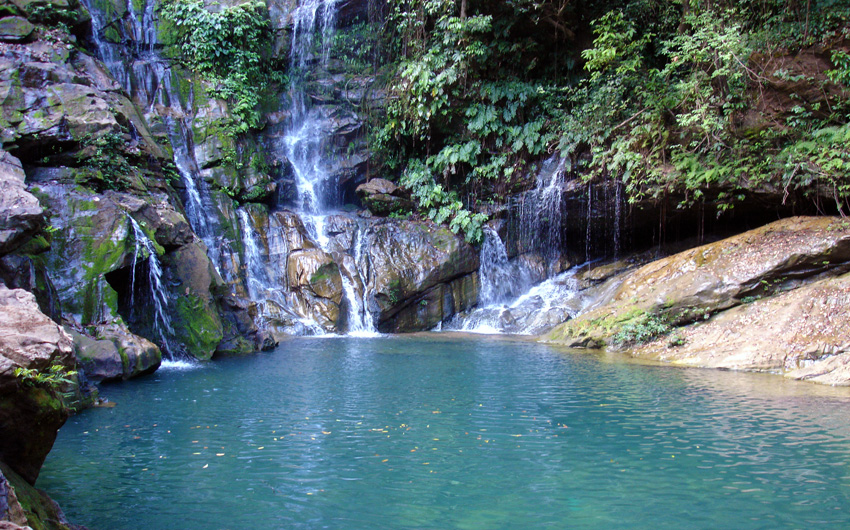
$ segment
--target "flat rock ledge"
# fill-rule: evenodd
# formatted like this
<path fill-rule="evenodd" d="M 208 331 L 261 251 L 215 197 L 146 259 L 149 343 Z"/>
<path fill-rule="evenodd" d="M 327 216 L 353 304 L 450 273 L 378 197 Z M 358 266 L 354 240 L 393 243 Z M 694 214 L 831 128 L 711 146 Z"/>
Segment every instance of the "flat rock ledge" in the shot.
<path fill-rule="evenodd" d="M 832 217 L 795 217 L 778 221 L 724 240 L 699 247 L 653 262 L 625 275 L 620 286 L 610 301 L 557 327 L 540 339 L 545 342 L 577 347 L 624 349 L 632 356 L 690 366 L 778 373 L 790 378 L 832 385 L 850 386 L 850 312 L 845 311 L 850 299 L 850 221 Z M 622 344 L 623 330 L 651 320 L 664 322 L 672 331 L 644 345 Z"/>

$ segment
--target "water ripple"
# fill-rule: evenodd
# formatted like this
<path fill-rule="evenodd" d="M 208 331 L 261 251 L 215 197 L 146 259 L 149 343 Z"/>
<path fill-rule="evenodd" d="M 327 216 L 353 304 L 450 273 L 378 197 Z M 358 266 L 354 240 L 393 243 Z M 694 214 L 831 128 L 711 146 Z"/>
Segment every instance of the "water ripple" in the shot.
<path fill-rule="evenodd" d="M 423 335 L 366 339 L 302 339 L 285 342 L 276 352 L 245 359 L 225 359 L 198 370 L 158 372 L 149 378 L 103 388 L 117 408 L 90 410 L 68 420 L 38 482 L 59 500 L 72 519 L 95 529 L 154 528 L 385 529 L 604 528 L 796 528 L 813 525 L 846 526 L 850 523 L 850 424 L 846 416 L 850 392 L 791 383 L 776 377 L 701 370 L 685 370 L 614 362 L 606 357 L 566 353 L 532 343 L 491 338 Z"/>

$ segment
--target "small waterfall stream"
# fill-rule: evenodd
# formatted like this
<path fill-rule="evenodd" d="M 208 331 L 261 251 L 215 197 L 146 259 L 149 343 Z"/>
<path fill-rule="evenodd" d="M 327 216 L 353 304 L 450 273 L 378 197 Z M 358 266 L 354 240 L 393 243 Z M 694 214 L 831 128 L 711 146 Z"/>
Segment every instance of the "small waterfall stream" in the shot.
<path fill-rule="evenodd" d="M 260 250 L 251 221 L 250 216 L 246 209 L 243 208 L 238 210 L 238 215 L 240 220 L 245 258 L 245 274 L 246 286 L 249 296 L 253 300 L 260 300 L 260 296 L 268 287 L 268 280 Z"/>
<path fill-rule="evenodd" d="M 354 336 L 377 336 L 378 332 L 375 327 L 372 314 L 368 310 L 366 299 L 367 280 L 369 268 L 368 255 L 365 248 L 368 243 L 364 229 L 360 226 L 354 234 L 353 249 L 353 270 L 350 278 L 343 274 L 343 285 L 348 303 L 354 305 L 349 308 L 348 321 L 348 334 Z M 362 295 L 358 296 L 355 287 L 355 283 L 359 284 Z"/>
<path fill-rule="evenodd" d="M 567 161 L 556 154 L 544 162 L 537 175 L 535 188 L 512 198 L 511 208 L 517 221 L 517 243 L 520 253 L 536 253 L 544 260 L 548 276 L 556 273 L 564 242 L 562 235 L 565 213 L 562 206 L 562 189 L 564 182 Z"/>
<path fill-rule="evenodd" d="M 136 270 L 140 255 L 146 261 L 147 275 L 147 284 L 149 288 L 149 295 L 154 307 L 153 324 L 153 331 L 159 336 L 163 353 L 170 359 L 173 355 L 173 349 L 170 344 L 168 336 L 174 334 L 167 311 L 168 301 L 162 283 L 162 268 L 154 244 L 142 229 L 135 219 L 128 215 L 127 219 L 133 231 L 134 247 L 133 264 L 131 278 L 130 294 L 131 298 L 130 306 L 132 311 L 135 304 L 132 298 L 136 288 Z"/>
<path fill-rule="evenodd" d="M 481 293 L 478 307 L 467 313 L 459 315 L 442 329 L 489 334 L 508 333 L 526 335 L 537 334 L 575 316 L 586 305 L 574 277 L 578 266 L 534 285 L 534 273 L 519 260 L 508 260 L 504 244 L 495 231 L 488 228 L 482 248 L 479 273 L 481 278 Z"/>
<path fill-rule="evenodd" d="M 510 260 L 508 250 L 496 230 L 491 227 L 485 228 L 485 239 L 481 247 L 479 272 L 481 285 L 478 308 L 456 317 L 444 329 L 483 333 L 536 334 L 576 315 L 585 305 L 574 277 L 578 267 L 560 273 L 563 262 L 563 240 L 561 232 L 564 212 L 562 206 L 562 187 L 564 182 L 566 161 L 556 156 L 544 162 L 537 175 L 535 188 L 513 199 L 517 251 L 520 255 Z"/>

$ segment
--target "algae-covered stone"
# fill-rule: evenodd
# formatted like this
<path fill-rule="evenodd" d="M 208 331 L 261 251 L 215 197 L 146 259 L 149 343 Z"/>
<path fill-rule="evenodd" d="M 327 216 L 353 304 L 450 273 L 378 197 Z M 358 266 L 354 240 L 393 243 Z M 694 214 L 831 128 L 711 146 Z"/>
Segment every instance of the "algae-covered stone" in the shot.
<path fill-rule="evenodd" d="M 413 204 L 404 191 L 393 183 L 384 179 L 379 178 L 375 178 L 366 183 L 360 185 L 356 188 L 356 192 L 366 208 L 368 208 L 373 214 L 384 216 L 394 213 L 405 213 L 413 210 Z"/>
<path fill-rule="evenodd" d="M 171 323 L 178 338 L 187 352 L 195 358 L 205 360 L 211 358 L 223 337 L 223 327 L 211 291 L 219 280 L 210 261 L 199 241 L 182 247 L 166 255 L 164 261 L 169 282 L 175 292 L 175 309 Z"/>
<path fill-rule="evenodd" d="M 80 367 L 91 381 L 98 382 L 103 381 L 124 380 L 156 370 L 160 366 L 162 355 L 160 349 L 153 343 L 130 332 L 122 325 L 113 324 L 97 327 L 96 338 L 83 335 L 73 330 L 67 330 L 74 340 L 75 352 Z"/>
<path fill-rule="evenodd" d="M 71 524 L 57 503 L 48 497 L 45 492 L 34 487 L 18 474 L 7 464 L 0 462 L 0 530 L 70 530 L 83 528 Z"/>
<path fill-rule="evenodd" d="M 25 18 L 17 16 L 0 18 L 0 40 L 13 43 L 21 42 L 27 40 L 34 32 L 35 26 Z"/>

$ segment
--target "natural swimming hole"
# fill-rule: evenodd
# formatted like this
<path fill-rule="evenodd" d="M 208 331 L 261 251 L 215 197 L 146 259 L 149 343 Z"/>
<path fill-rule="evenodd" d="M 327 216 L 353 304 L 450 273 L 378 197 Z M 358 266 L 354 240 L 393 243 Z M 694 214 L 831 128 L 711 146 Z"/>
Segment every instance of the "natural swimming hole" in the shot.
<path fill-rule="evenodd" d="M 848 527 L 850 517 L 850 391 L 783 380 L 776 376 L 632 364 L 597 354 L 580 354 L 514 339 L 427 334 L 376 338 L 300 338 L 286 341 L 274 352 L 243 358 L 223 359 L 194 368 L 161 370 L 151 376 L 103 388 L 102 394 L 118 404 L 114 409 L 91 409 L 71 418 L 62 430 L 37 483 L 59 502 L 71 520 L 95 530 L 148 529 L 506 529 L 569 528 L 596 529 Z"/>

